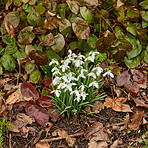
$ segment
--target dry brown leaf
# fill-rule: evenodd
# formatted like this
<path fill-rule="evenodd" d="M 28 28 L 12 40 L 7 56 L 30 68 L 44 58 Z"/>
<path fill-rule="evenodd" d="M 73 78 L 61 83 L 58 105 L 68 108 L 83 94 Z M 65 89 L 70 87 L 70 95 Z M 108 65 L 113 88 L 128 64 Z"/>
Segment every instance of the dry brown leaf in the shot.
<path fill-rule="evenodd" d="M 88 144 L 88 148 L 108 148 L 108 146 L 107 142 L 101 141 L 103 142 L 98 142 L 92 139 L 91 139 Z"/>
<path fill-rule="evenodd" d="M 89 127 L 88 128 L 85 132 L 84 135 L 85 139 L 92 139 L 90 138 L 94 135 L 93 134 L 103 129 L 103 124 L 99 122 L 95 122 L 94 124 L 93 122 L 93 125 Z"/>
<path fill-rule="evenodd" d="M 131 130 L 137 130 L 142 122 L 142 116 L 143 118 L 144 111 L 136 111 L 136 112 L 133 116 L 131 120 L 131 122 L 132 123 L 128 124 L 128 126 L 130 129 Z"/>
<path fill-rule="evenodd" d="M 107 141 L 105 142 L 109 141 L 109 138 L 107 134 L 102 130 L 99 131 L 93 134 L 94 137 L 91 139 L 94 139 L 96 141 Z"/>
<path fill-rule="evenodd" d="M 9 21 L 5 21 L 5 23 L 4 21 L 5 27 L 10 37 L 10 38 L 15 37 L 15 31 L 13 26 Z"/>
<path fill-rule="evenodd" d="M 136 103 L 136 107 L 137 106 L 148 108 L 148 104 L 144 104 L 146 103 L 144 101 L 139 99 L 140 98 L 134 98 L 134 102 Z"/>
<path fill-rule="evenodd" d="M 16 117 L 16 120 L 22 121 L 24 125 L 22 126 L 26 126 L 27 124 L 31 124 L 35 121 L 33 120 L 35 119 L 31 118 L 23 113 L 18 113 Z"/>
<path fill-rule="evenodd" d="M 76 138 L 67 137 L 66 140 L 67 143 L 70 148 L 73 148 L 74 147 L 76 142 Z"/>
<path fill-rule="evenodd" d="M 58 130 L 58 133 L 59 137 L 63 137 L 68 136 L 67 132 L 63 130 Z"/>
<path fill-rule="evenodd" d="M 55 111 L 55 108 L 51 107 L 49 109 L 48 107 L 48 112 L 50 117 L 53 122 L 55 122 L 59 119 L 60 115 L 59 112 Z"/>
<path fill-rule="evenodd" d="M 12 105 L 15 103 L 16 103 L 19 98 L 19 93 L 17 92 L 15 92 L 11 94 L 7 99 L 5 103 L 5 104 L 9 105 L 7 104 Z"/>
<path fill-rule="evenodd" d="M 116 97 L 115 99 L 109 98 L 111 97 L 106 97 L 105 99 L 104 106 L 109 107 L 107 108 L 111 108 L 115 111 L 120 112 L 132 112 L 132 110 L 131 110 L 129 105 L 127 104 L 121 104 L 127 100 L 127 98 L 118 98 Z"/>
<path fill-rule="evenodd" d="M 50 148 L 50 146 L 48 142 L 38 142 L 35 146 L 35 148 Z"/>
<path fill-rule="evenodd" d="M 92 112 L 97 113 L 99 113 L 103 108 L 104 110 L 104 106 L 102 102 L 100 101 L 95 101 L 92 105 L 95 107 L 92 107 Z"/>
<path fill-rule="evenodd" d="M 84 0 L 88 5 L 92 7 L 93 6 L 97 7 L 99 4 L 98 0 Z"/>
<path fill-rule="evenodd" d="M 116 148 L 121 147 L 121 144 L 123 144 L 123 140 L 122 139 L 118 139 L 115 141 L 114 142 L 110 147 L 111 148 Z"/>

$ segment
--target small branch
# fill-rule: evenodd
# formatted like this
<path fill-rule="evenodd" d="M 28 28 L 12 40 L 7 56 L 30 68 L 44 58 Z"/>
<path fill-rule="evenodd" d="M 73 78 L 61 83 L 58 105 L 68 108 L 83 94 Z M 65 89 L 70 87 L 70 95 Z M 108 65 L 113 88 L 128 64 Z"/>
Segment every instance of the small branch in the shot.
<path fill-rule="evenodd" d="M 41 140 L 40 142 L 47 142 L 56 141 L 60 140 L 65 139 L 68 137 L 76 137 L 80 136 L 84 134 L 84 132 L 79 132 L 81 133 L 78 133 L 66 136 L 62 137 L 58 137 L 54 138 Z"/>

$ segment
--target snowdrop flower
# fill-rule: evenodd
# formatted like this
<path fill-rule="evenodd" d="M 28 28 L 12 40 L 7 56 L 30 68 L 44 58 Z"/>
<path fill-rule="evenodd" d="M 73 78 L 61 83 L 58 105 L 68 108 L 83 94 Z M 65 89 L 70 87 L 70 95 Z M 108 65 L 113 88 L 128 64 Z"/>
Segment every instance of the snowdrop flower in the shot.
<path fill-rule="evenodd" d="M 57 74 L 61 75 L 62 74 L 58 71 L 60 70 L 55 71 L 52 75 L 55 76 Z"/>
<path fill-rule="evenodd" d="M 83 100 L 85 100 L 85 99 L 88 94 L 89 93 L 85 93 L 84 91 L 80 93 L 82 94 L 79 95 L 81 95 Z"/>
<path fill-rule="evenodd" d="M 81 61 L 82 58 L 85 59 L 85 56 L 80 54 L 79 56 L 78 54 L 78 57 Z"/>
<path fill-rule="evenodd" d="M 61 78 L 59 77 L 55 77 L 52 82 L 54 86 L 58 84 L 59 84 L 59 82 Z"/>
<path fill-rule="evenodd" d="M 58 68 L 61 68 L 63 73 L 64 72 L 65 72 L 66 69 L 70 67 L 67 65 L 62 65 Z"/>
<path fill-rule="evenodd" d="M 53 59 L 52 60 L 49 64 L 50 67 L 53 63 L 54 64 L 59 65 L 58 61 L 57 61 Z"/>
<path fill-rule="evenodd" d="M 68 75 L 69 82 L 71 82 L 73 80 L 77 81 L 77 80 L 74 76 L 73 78 L 74 73 L 72 72 L 71 71 Z"/>
<path fill-rule="evenodd" d="M 60 70 L 56 67 L 54 67 L 51 71 L 51 72 L 58 71 Z"/>
<path fill-rule="evenodd" d="M 78 88 L 82 90 L 79 91 L 83 92 L 85 88 L 85 85 L 82 85 Z"/>
<path fill-rule="evenodd" d="M 101 72 L 102 74 L 103 69 L 100 67 L 96 67 L 91 70 L 94 71 L 95 71 L 97 76 L 100 76 Z"/>
<path fill-rule="evenodd" d="M 85 61 L 90 60 L 92 62 L 94 62 L 95 56 L 95 54 L 99 54 L 99 52 L 90 52 L 89 54 L 90 56 L 85 59 Z"/>
<path fill-rule="evenodd" d="M 84 62 L 79 59 L 75 60 L 72 62 L 76 64 L 75 65 L 76 67 L 80 67 Z"/>
<path fill-rule="evenodd" d="M 96 75 L 93 73 L 89 73 L 88 76 L 92 76 L 95 80 L 96 79 Z"/>
<path fill-rule="evenodd" d="M 73 54 L 71 50 L 68 50 L 69 53 L 68 58 L 69 60 L 73 61 L 75 57 L 76 59 L 77 57 L 77 56 L 74 52 Z"/>
<path fill-rule="evenodd" d="M 75 83 L 68 83 L 70 84 L 66 84 L 65 91 L 65 93 L 68 89 L 71 93 L 72 91 L 72 86 L 77 84 Z"/>
<path fill-rule="evenodd" d="M 57 88 L 58 89 L 63 89 L 67 87 L 68 86 L 64 83 L 60 83 Z"/>
<path fill-rule="evenodd" d="M 108 71 L 103 74 L 104 78 L 107 74 L 108 75 L 113 78 L 114 78 L 114 76 L 111 72 L 111 70 Z"/>
<path fill-rule="evenodd" d="M 73 100 L 77 100 L 78 102 L 82 99 L 80 99 L 81 95 L 78 90 L 75 90 L 73 91 L 69 94 L 73 94 L 73 92 L 76 96 L 77 97 Z"/>
<path fill-rule="evenodd" d="M 61 92 L 60 90 L 55 90 L 51 91 L 51 93 L 55 93 L 57 97 L 59 97 Z"/>
<path fill-rule="evenodd" d="M 89 87 L 94 86 L 94 87 L 98 88 L 98 83 L 95 81 L 91 82 L 89 85 Z"/>

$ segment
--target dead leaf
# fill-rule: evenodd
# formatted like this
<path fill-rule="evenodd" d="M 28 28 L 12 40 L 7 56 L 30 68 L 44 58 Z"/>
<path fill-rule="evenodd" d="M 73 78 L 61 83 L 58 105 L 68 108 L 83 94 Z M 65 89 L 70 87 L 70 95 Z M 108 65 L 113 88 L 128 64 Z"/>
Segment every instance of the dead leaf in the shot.
<path fill-rule="evenodd" d="M 35 147 L 36 148 L 50 148 L 50 146 L 48 142 L 40 142 L 36 144 Z"/>
<path fill-rule="evenodd" d="M 101 141 L 103 142 L 98 142 L 93 139 L 91 139 L 88 144 L 88 148 L 108 148 L 108 146 L 107 142 Z"/>
<path fill-rule="evenodd" d="M 15 92 L 11 94 L 8 98 L 5 103 L 8 105 L 9 104 L 10 105 L 14 105 L 12 104 L 16 103 L 19 98 L 19 93 L 17 92 Z"/>
<path fill-rule="evenodd" d="M 109 137 L 108 136 L 103 130 L 100 130 L 92 135 L 95 136 L 91 139 L 94 139 L 96 141 L 105 141 L 105 142 L 109 141 Z"/>
<path fill-rule="evenodd" d="M 67 137 L 66 140 L 67 143 L 70 148 L 73 148 L 74 147 L 76 142 L 76 138 Z"/>
<path fill-rule="evenodd" d="M 10 37 L 10 39 L 13 37 L 15 37 L 15 31 L 13 26 L 9 21 L 5 21 L 5 23 L 4 21 L 5 27 Z"/>
<path fill-rule="evenodd" d="M 84 0 L 90 7 L 95 6 L 96 8 L 99 4 L 98 0 Z"/>
<path fill-rule="evenodd" d="M 115 141 L 114 142 L 110 147 L 111 148 L 116 148 L 121 147 L 121 144 L 123 144 L 123 140 L 122 139 L 118 139 Z"/>
<path fill-rule="evenodd" d="M 58 130 L 58 133 L 59 137 L 63 137 L 68 136 L 67 132 L 63 130 Z"/>
<path fill-rule="evenodd" d="M 92 105 L 95 107 L 92 107 L 92 112 L 97 113 L 95 114 L 99 113 L 103 108 L 104 110 L 104 106 L 102 102 L 100 101 L 95 101 Z"/>
<path fill-rule="evenodd" d="M 131 130 L 137 130 L 142 122 L 142 116 L 143 118 L 144 111 L 136 111 L 136 112 L 133 116 L 131 120 L 131 122 L 132 123 L 128 124 L 128 126 L 130 129 Z"/>
<path fill-rule="evenodd" d="M 94 124 L 93 122 L 93 125 L 89 127 L 88 128 L 85 132 L 84 135 L 85 139 L 91 139 L 92 135 L 97 132 L 103 129 L 103 124 L 99 122 L 95 122 Z"/>
<path fill-rule="evenodd" d="M 132 112 L 132 110 L 131 110 L 129 105 L 127 104 L 121 104 L 123 103 L 128 99 L 126 98 L 118 98 L 116 97 L 115 99 L 109 98 L 111 97 L 106 97 L 105 99 L 104 106 L 111 108 L 115 111 L 120 112 Z"/>
<path fill-rule="evenodd" d="M 117 9 L 121 7 L 121 6 L 125 4 L 120 0 L 117 0 Z"/>
<path fill-rule="evenodd" d="M 148 104 L 145 104 L 144 100 L 140 100 L 139 98 L 134 98 L 134 102 L 136 103 L 136 107 L 137 106 L 148 108 Z"/>

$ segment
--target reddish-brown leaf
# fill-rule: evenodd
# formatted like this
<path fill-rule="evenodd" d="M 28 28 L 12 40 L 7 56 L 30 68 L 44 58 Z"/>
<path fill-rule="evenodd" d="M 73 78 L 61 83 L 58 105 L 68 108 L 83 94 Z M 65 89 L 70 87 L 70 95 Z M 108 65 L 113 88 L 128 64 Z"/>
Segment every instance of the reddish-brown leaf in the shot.
<path fill-rule="evenodd" d="M 139 90 L 139 87 L 137 83 L 136 82 L 130 83 L 131 82 L 127 83 L 124 85 L 124 86 L 128 92 L 134 96 L 136 96 Z"/>
<path fill-rule="evenodd" d="M 32 97 L 37 99 L 39 96 L 39 95 L 37 91 L 33 85 L 28 82 L 24 81 L 22 85 L 21 86 L 21 94 L 25 97 L 30 98 L 28 97 Z"/>
<path fill-rule="evenodd" d="M 124 84 L 128 83 L 130 79 L 130 74 L 129 76 L 128 71 L 124 71 L 123 73 L 118 75 L 116 79 L 117 83 L 119 86 L 123 86 Z"/>
<path fill-rule="evenodd" d="M 50 146 L 48 142 L 38 142 L 35 146 L 35 148 L 50 148 Z"/>
<path fill-rule="evenodd" d="M 42 126 L 44 126 L 45 127 L 49 120 L 49 115 L 47 111 L 39 107 L 38 107 L 37 111 L 36 109 L 33 116 L 36 122 Z"/>
<path fill-rule="evenodd" d="M 131 123 L 127 126 L 131 129 L 129 130 L 137 130 L 142 122 L 142 116 L 143 118 L 144 111 L 136 111 L 136 112 L 133 116 L 131 120 Z"/>
<path fill-rule="evenodd" d="M 47 78 L 44 83 L 45 86 L 49 86 L 52 82 L 52 78 Z"/>
<path fill-rule="evenodd" d="M 143 72 L 139 70 L 133 70 L 133 80 L 138 83 L 140 84 L 144 84 L 147 80 L 147 78 L 144 72 Z"/>
<path fill-rule="evenodd" d="M 39 102 L 42 107 L 49 107 L 53 106 L 53 102 L 52 102 L 50 97 L 46 96 L 44 96 L 42 95 L 37 101 Z"/>
<path fill-rule="evenodd" d="M 103 124 L 99 122 L 95 122 L 92 126 L 88 127 L 89 128 L 85 131 L 84 135 L 85 139 L 91 139 L 92 135 L 97 132 L 103 129 Z"/>
<path fill-rule="evenodd" d="M 136 107 L 137 106 L 148 108 L 148 104 L 145 103 L 144 100 L 140 100 L 139 98 L 134 98 L 134 102 L 136 103 Z"/>
<path fill-rule="evenodd" d="M 25 110 L 28 115 L 33 118 L 34 113 L 38 108 L 37 104 L 32 100 L 28 101 L 25 107 Z"/>
<path fill-rule="evenodd" d="M 67 132 L 64 130 L 58 130 L 58 134 L 60 138 L 61 137 L 68 136 Z"/>

